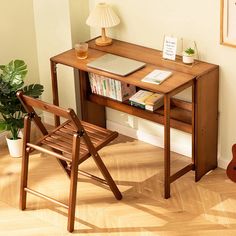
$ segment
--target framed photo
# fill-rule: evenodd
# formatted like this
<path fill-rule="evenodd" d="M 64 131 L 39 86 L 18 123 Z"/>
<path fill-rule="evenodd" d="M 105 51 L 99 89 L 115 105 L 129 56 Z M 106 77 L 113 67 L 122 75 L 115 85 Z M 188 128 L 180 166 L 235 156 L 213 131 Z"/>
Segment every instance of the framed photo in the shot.
<path fill-rule="evenodd" d="M 220 30 L 220 43 L 227 46 L 236 47 L 236 0 L 221 0 L 221 11 Z"/>
<path fill-rule="evenodd" d="M 175 60 L 176 56 L 177 44 L 177 38 L 175 37 L 168 36 L 164 36 L 163 49 L 163 57 L 164 59 Z"/>

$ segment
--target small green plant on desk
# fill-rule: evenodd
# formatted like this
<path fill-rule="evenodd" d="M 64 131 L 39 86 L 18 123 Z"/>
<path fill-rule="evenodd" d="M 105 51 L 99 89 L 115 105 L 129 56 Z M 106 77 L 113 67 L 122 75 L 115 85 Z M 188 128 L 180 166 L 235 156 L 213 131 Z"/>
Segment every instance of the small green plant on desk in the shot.
<path fill-rule="evenodd" d="M 186 49 L 183 53 L 183 63 L 188 64 L 192 64 L 194 61 L 195 50 L 190 47 Z"/>
<path fill-rule="evenodd" d="M 1 69 L 0 78 L 0 132 L 5 130 L 10 131 L 10 138 L 8 139 L 15 140 L 19 140 L 19 132 L 23 127 L 24 123 L 23 122 L 24 117 L 26 113 L 23 107 L 20 102 L 16 96 L 16 92 L 21 89 L 26 95 L 37 98 L 42 94 L 43 90 L 43 86 L 39 84 L 31 84 L 24 87 L 24 80 L 28 71 L 27 70 L 27 66 L 23 60 L 13 60 L 6 65 L 0 65 L 0 71 Z"/>

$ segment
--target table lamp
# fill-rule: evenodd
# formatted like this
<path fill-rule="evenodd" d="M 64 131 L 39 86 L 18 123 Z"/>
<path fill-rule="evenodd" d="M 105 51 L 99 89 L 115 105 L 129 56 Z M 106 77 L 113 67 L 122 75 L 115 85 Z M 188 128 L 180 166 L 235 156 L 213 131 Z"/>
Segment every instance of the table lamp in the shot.
<path fill-rule="evenodd" d="M 112 39 L 107 37 L 106 35 L 105 28 L 109 28 L 117 25 L 120 23 L 120 19 L 119 18 L 108 4 L 104 3 L 99 3 L 91 12 L 88 18 L 87 19 L 86 24 L 93 27 L 99 27 L 103 30 L 102 31 L 101 37 L 97 38 L 95 42 L 97 46 L 104 46 L 111 45 L 112 43 Z"/>

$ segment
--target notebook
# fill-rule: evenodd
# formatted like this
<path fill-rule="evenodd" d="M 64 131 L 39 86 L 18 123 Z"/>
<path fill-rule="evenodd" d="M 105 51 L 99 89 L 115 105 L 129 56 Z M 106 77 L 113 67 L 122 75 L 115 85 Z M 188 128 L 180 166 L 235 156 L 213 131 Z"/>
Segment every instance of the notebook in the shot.
<path fill-rule="evenodd" d="M 87 66 L 90 67 L 98 69 L 115 74 L 122 76 L 125 76 L 142 68 L 146 65 L 144 62 L 142 62 L 135 60 L 119 56 L 111 54 L 108 53 L 98 58 L 91 62 L 87 63 Z"/>

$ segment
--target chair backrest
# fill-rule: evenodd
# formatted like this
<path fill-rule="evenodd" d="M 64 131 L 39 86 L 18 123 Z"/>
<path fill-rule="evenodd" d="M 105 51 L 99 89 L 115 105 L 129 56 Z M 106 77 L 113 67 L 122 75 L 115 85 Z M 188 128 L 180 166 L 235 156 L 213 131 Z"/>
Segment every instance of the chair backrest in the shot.
<path fill-rule="evenodd" d="M 70 108 L 66 109 L 60 107 L 52 104 L 47 103 L 38 99 L 33 98 L 26 95 L 24 95 L 22 91 L 18 91 L 16 95 L 21 102 L 21 103 L 28 114 L 35 122 L 38 127 L 44 135 L 48 133 L 40 119 L 36 113 L 34 108 L 48 112 L 60 117 L 66 118 L 68 120 L 72 121 L 73 124 L 76 132 L 80 132 L 82 130 L 82 126 L 80 121 L 73 109 Z"/>

